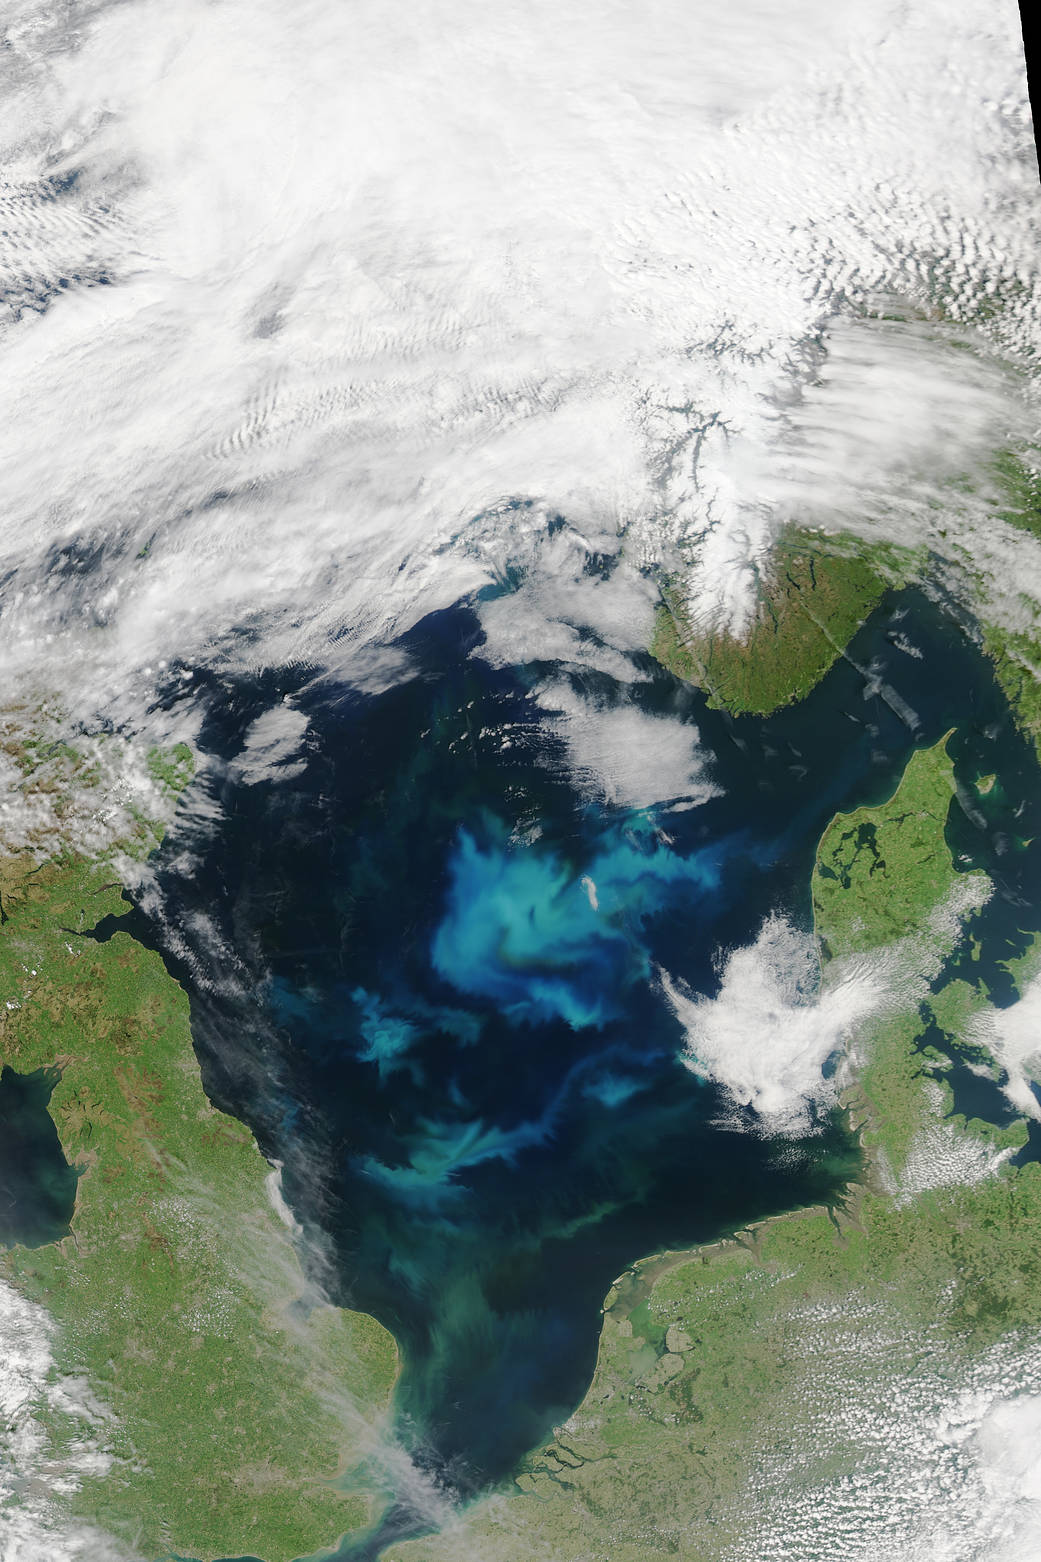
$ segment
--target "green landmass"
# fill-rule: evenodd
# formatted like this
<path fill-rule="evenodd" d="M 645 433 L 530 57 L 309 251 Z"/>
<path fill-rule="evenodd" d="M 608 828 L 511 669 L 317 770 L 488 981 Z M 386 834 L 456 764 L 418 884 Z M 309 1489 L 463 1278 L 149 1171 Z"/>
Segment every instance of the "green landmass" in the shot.
<path fill-rule="evenodd" d="M 1037 744 L 1041 739 L 1041 623 L 1037 622 L 1035 605 L 1027 603 L 1026 608 L 1036 627 L 1013 631 L 996 624 L 982 625 L 983 647 L 994 666 L 995 672 L 1019 726 Z"/>
<path fill-rule="evenodd" d="M 792 528 L 777 542 L 759 576 L 755 613 L 750 627 L 740 639 L 712 624 L 700 625 L 682 602 L 674 582 L 664 583 L 651 646 L 652 655 L 670 670 L 707 691 L 711 706 L 735 713 L 767 714 L 806 695 L 824 676 L 892 584 L 906 581 L 916 564 L 909 552 L 881 544 L 868 547 L 860 541 Z"/>
<path fill-rule="evenodd" d="M 66 1158 L 80 1173 L 70 1235 L 58 1244 L 0 1252 L 0 1277 L 45 1308 L 58 1327 L 52 1348 L 57 1378 L 87 1383 L 99 1413 L 93 1418 L 38 1405 L 52 1468 L 61 1469 L 63 1451 L 95 1441 L 107 1465 L 59 1498 L 68 1518 L 100 1527 L 136 1559 L 255 1556 L 278 1562 L 313 1552 L 372 1519 L 372 1499 L 359 1481 L 347 1492 L 348 1478 L 378 1431 L 398 1369 L 395 1342 L 372 1318 L 332 1307 L 308 1287 L 290 1237 L 264 1186 L 270 1170 L 246 1127 L 214 1109 L 204 1094 L 190 1033 L 187 996 L 157 956 L 120 931 L 104 943 L 82 936 L 108 913 L 123 914 L 118 855 L 143 856 L 162 831 L 131 809 L 137 828 L 95 859 L 68 850 L 42 861 L 30 851 L 0 857 L 0 1061 L 23 1074 L 49 1070 L 55 1082 L 50 1107 Z M 85 763 L 75 750 L 17 748 L 28 794 L 35 778 L 53 793 L 84 784 Z M 154 783 L 174 793 L 190 779 L 191 754 L 183 748 L 148 761 Z"/>
<path fill-rule="evenodd" d="M 1037 745 L 1041 737 L 1041 621 L 1036 600 L 1027 593 L 1020 593 L 1017 606 L 1017 626 L 990 621 L 985 616 L 980 626 L 983 649 L 994 665 L 995 672 L 1018 725 Z M 990 463 L 989 476 L 993 484 L 988 501 L 998 519 L 1041 540 L 1041 472 L 1036 448 L 1023 450 L 1005 449 L 998 452 Z M 986 597 L 986 582 L 981 580 L 982 595 Z"/>
<path fill-rule="evenodd" d="M 860 1068 L 845 1103 L 861 1124 L 867 1171 L 840 1206 L 776 1217 L 705 1249 L 649 1257 L 621 1277 L 607 1298 L 595 1377 L 583 1402 L 552 1440 L 529 1456 L 514 1487 L 475 1504 L 453 1534 L 394 1546 L 385 1562 L 529 1562 L 645 1562 L 658 1556 L 708 1562 L 766 1557 L 805 1562 L 836 1554 L 836 1536 L 873 1539 L 880 1557 L 922 1522 L 922 1488 L 906 1476 L 923 1460 L 921 1433 L 946 1412 L 960 1383 L 983 1381 L 1003 1343 L 1036 1342 L 1041 1326 L 1041 1166 L 1011 1167 L 1009 1154 L 1027 1138 L 1022 1121 L 1002 1131 L 952 1115 L 950 1093 L 938 1074 L 937 1028 L 971 1057 L 970 1020 L 986 1008 L 986 993 L 963 979 L 943 983 L 943 964 L 963 939 L 960 916 L 987 893 L 985 875 L 957 873 L 944 834 L 955 782 L 944 742 L 914 754 L 894 795 L 885 804 L 835 816 L 820 841 L 812 886 L 824 986 L 844 980 L 852 962 L 880 961 L 897 1002 L 871 1020 L 857 1039 Z M 957 1484 L 953 1482 L 941 1517 L 958 1534 Z M 893 1512 L 903 1513 L 904 1530 L 893 1534 Z"/>
<path fill-rule="evenodd" d="M 890 544 L 791 528 L 780 538 L 758 576 L 755 612 L 751 624 L 740 638 L 711 623 L 701 623 L 683 600 L 678 580 L 663 580 L 650 651 L 670 671 L 707 692 L 709 707 L 734 713 L 766 715 L 805 696 L 825 676 L 890 587 L 905 585 L 923 575 L 926 561 L 921 552 Z M 1019 599 L 1019 627 L 982 619 L 979 627 L 982 647 L 992 665 L 1018 725 L 1036 744 L 1041 742 L 1041 623 L 1036 602 L 1024 592 Z M 1041 474 L 1026 455 L 1004 449 L 991 462 L 996 516 L 1011 525 L 1041 539 Z M 966 477 L 955 486 L 972 489 Z"/>
<path fill-rule="evenodd" d="M 1001 519 L 1041 539 L 1041 471 L 1026 454 L 1007 449 L 999 452 L 992 461 L 992 469 L 999 491 L 999 496 L 995 501 Z"/>
<path fill-rule="evenodd" d="M 188 785 L 194 772 L 194 763 L 191 750 L 187 744 L 180 743 L 167 750 L 153 746 L 148 755 L 148 769 L 154 780 L 175 792 L 180 792 Z"/>
<path fill-rule="evenodd" d="M 894 794 L 885 804 L 835 815 L 818 846 L 812 883 L 814 920 L 825 971 L 829 961 L 889 945 L 913 931 L 919 937 L 932 909 L 941 904 L 959 882 L 984 880 L 984 874 L 956 875 L 943 837 L 954 789 L 953 766 L 942 745 L 913 754 Z"/>

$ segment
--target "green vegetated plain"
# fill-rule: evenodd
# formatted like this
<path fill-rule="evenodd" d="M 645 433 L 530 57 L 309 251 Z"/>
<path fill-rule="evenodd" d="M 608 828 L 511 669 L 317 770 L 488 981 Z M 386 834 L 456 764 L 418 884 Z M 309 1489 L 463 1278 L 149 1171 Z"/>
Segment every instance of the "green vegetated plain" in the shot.
<path fill-rule="evenodd" d="M 51 1110 L 66 1158 L 80 1173 L 71 1233 L 57 1244 L 0 1252 L 0 1277 L 46 1309 L 57 1326 L 53 1349 L 56 1377 L 87 1381 L 100 1413 L 93 1421 L 38 1405 L 53 1468 L 60 1468 L 63 1450 L 94 1440 L 108 1464 L 59 1501 L 70 1518 L 98 1526 L 142 1562 L 169 1556 L 204 1559 L 251 1554 L 276 1562 L 313 1552 L 372 1518 L 372 1497 L 336 1485 L 359 1460 L 385 1412 L 398 1367 L 395 1342 L 371 1317 L 333 1308 L 309 1291 L 289 1235 L 266 1194 L 268 1167 L 246 1127 L 212 1108 L 204 1093 L 190 1034 L 187 996 L 156 955 L 122 932 L 103 943 L 81 936 L 105 915 L 127 910 L 110 852 L 93 861 L 70 852 L 40 863 L 28 854 L 0 858 L 0 1060 L 22 1074 L 53 1071 Z M 29 792 L 37 772 L 52 793 L 91 782 L 76 751 L 39 753 L 20 744 L 16 757 Z M 150 769 L 157 784 L 177 791 L 190 776 L 190 754 L 153 754 Z M 145 818 L 119 849 L 141 857 L 154 848 L 160 832 Z"/>
<path fill-rule="evenodd" d="M 1037 464 L 1037 452 L 1025 453 L 1009 449 L 1000 451 L 995 457 L 992 466 L 1000 494 L 995 502 L 999 518 L 1041 539 L 1041 469 Z"/>
<path fill-rule="evenodd" d="M 1037 743 L 1041 742 L 1041 616 L 1036 602 L 1024 593 L 1020 600 L 1020 626 L 1012 628 L 1005 624 L 986 622 L 982 625 L 983 647 L 994 665 L 996 674 L 1020 727 Z M 1006 450 L 999 451 L 991 464 L 994 493 L 991 501 L 996 517 L 1011 526 L 1041 540 L 1041 468 L 1038 450 Z"/>
<path fill-rule="evenodd" d="M 940 1032 L 968 1048 L 966 1024 L 986 1003 L 986 992 L 961 978 L 943 985 L 942 965 L 964 936 L 955 910 L 979 903 L 987 888 L 985 875 L 956 873 L 944 835 L 953 789 L 953 766 L 943 743 L 913 755 L 898 790 L 885 804 L 835 816 L 819 843 L 812 890 L 824 985 L 843 980 L 851 961 L 892 960 L 889 978 L 907 1001 L 869 1021 L 859 1043 L 864 1057 L 847 1105 L 861 1123 L 867 1172 L 839 1209 L 818 1208 L 772 1219 L 709 1248 L 649 1258 L 621 1277 L 607 1298 L 596 1373 L 584 1401 L 551 1441 L 528 1458 L 516 1487 L 473 1506 L 456 1534 L 394 1546 L 385 1562 L 530 1562 L 644 1562 L 657 1556 L 708 1562 L 751 1558 L 814 1562 L 833 1552 L 841 1526 L 890 1555 L 901 1477 L 922 1455 L 914 1442 L 973 1368 L 1008 1339 L 1037 1339 L 1041 1326 L 1041 1166 L 1011 1167 L 1007 1157 L 1027 1136 L 1022 1121 L 1002 1130 L 952 1116 L 949 1091 L 931 1069 L 943 1056 L 929 1041 Z M 921 1490 L 911 1481 L 906 1531 L 921 1521 Z M 910 1443 L 901 1443 L 901 1414 L 910 1418 Z"/>
<path fill-rule="evenodd" d="M 884 545 L 867 546 L 852 537 L 833 537 L 792 528 L 781 537 L 760 569 L 754 618 L 740 639 L 712 624 L 699 624 L 672 584 L 665 583 L 651 647 L 652 654 L 670 670 L 707 691 L 710 705 L 736 713 L 766 714 L 804 696 L 820 681 L 891 586 L 911 579 L 918 562 L 910 551 Z"/>

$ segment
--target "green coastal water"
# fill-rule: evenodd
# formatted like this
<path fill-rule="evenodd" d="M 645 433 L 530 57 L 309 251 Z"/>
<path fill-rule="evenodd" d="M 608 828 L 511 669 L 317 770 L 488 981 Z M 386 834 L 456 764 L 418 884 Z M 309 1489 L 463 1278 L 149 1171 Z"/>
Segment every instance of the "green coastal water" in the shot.
<path fill-rule="evenodd" d="M 66 1531 L 84 1532 L 99 1554 L 157 1559 L 171 1555 L 207 1559 L 253 1551 L 267 1562 L 285 1562 L 371 1520 L 377 1495 L 364 1480 L 345 1492 L 337 1485 L 375 1445 L 398 1364 L 392 1339 L 371 1318 L 334 1308 L 312 1291 L 270 1193 L 271 1172 L 244 1125 L 214 1110 L 203 1091 L 189 1029 L 187 997 L 156 955 L 122 931 L 101 944 L 86 935 L 96 919 L 121 910 L 117 862 L 65 853 L 47 862 L 9 856 L 0 860 L 5 915 L 0 936 L 0 1051 L 7 1062 L 0 1080 L 0 1152 L 6 1247 L 0 1250 L 0 1277 L 18 1394 L 11 1402 L 12 1436 L 4 1450 L 14 1486 L 4 1524 L 35 1491 L 22 1474 L 26 1449 L 65 1476 L 29 1546 L 29 1555 L 60 1554 Z M 54 760 L 24 752 L 25 787 L 69 785 L 67 753 Z M 143 845 L 129 836 L 117 842 L 121 852 Z"/>
<path fill-rule="evenodd" d="M 657 981 L 662 970 L 707 994 L 719 990 L 718 950 L 748 945 L 771 914 L 809 931 L 819 838 L 836 812 L 888 799 L 915 751 L 948 739 L 956 794 L 940 828 L 952 873 L 986 869 L 995 889 L 930 979 L 953 991 L 965 976 L 1007 1002 L 1017 994 L 1011 971 L 1036 927 L 1038 767 L 982 657 L 943 608 L 909 591 L 889 599 L 809 698 L 769 718 L 731 718 L 645 657 L 627 683 L 546 663 L 502 670 L 482 659 L 479 621 L 466 605 L 422 624 L 403 646 L 411 674 L 372 696 L 295 671 L 208 689 L 201 752 L 218 762 L 219 801 L 159 853 L 159 918 L 124 910 L 109 876 L 84 898 L 77 878 L 25 878 L 27 902 L 4 928 L 14 972 L 34 963 L 42 939 L 77 999 L 49 999 L 60 1029 L 39 1035 L 8 1010 L 9 1058 L 24 1075 L 61 1056 L 60 1092 L 49 1102 L 66 1162 L 87 1168 L 85 1195 L 105 1187 L 91 1137 L 100 1123 L 132 1179 L 148 1176 L 156 1079 L 141 1073 L 134 1036 L 153 1032 L 171 973 L 184 982 L 204 1086 L 243 1158 L 234 1196 L 254 1211 L 242 1229 L 282 1251 L 287 1234 L 255 1205 L 262 1168 L 240 1121 L 275 1160 L 316 1281 L 351 1317 L 343 1350 L 322 1331 L 267 1377 L 272 1460 L 281 1403 L 306 1416 L 307 1397 L 338 1381 L 370 1407 L 340 1433 L 362 1455 L 340 1499 L 308 1499 L 305 1466 L 336 1442 L 334 1423 L 313 1443 L 284 1427 L 304 1466 L 270 1501 L 288 1524 L 278 1549 L 307 1510 L 324 1540 L 353 1525 L 341 1557 L 372 1559 L 509 1476 L 581 1405 L 596 1367 L 602 1303 L 616 1277 L 651 1253 L 702 1246 L 782 1211 L 840 1204 L 863 1162 L 848 1120 L 836 1111 L 813 1110 L 803 1136 L 780 1135 L 683 1062 L 683 1032 Z M 697 733 L 709 794 L 694 807 L 613 807 L 580 787 L 530 691 L 547 676 L 571 678 L 575 697 L 655 716 Z M 309 719 L 306 759 L 283 780 L 239 781 L 232 763 L 255 719 L 290 691 Z M 645 1311 L 652 1304 L 639 1267 L 640 1294 L 611 1312 L 632 1322 L 636 1376 L 681 1393 L 686 1347 Z M 200 1296 L 231 1284 L 243 1307 L 265 1265 L 248 1242 L 211 1271 L 185 1252 L 176 1271 Z M 893 1041 L 966 1089 L 956 1027 L 938 999 L 929 1029 Z M 83 1259 L 47 1245 L 17 1258 L 19 1285 L 60 1312 L 64 1266 Z M 249 1535 L 230 1464 L 192 1511 L 210 1534 Z M 133 1231 L 158 1306 L 167 1306 L 168 1213 Z M 151 1459 L 166 1503 L 199 1484 L 165 1443 Z M 141 1494 L 108 1481 L 82 1498 L 113 1528 Z M 369 1313 L 396 1336 L 403 1366 L 386 1426 L 374 1407 L 390 1378 L 381 1333 Z M 869 817 L 849 828 L 857 866 L 878 871 L 886 855 Z M 4 1076 L 11 1119 L 30 1105 L 44 1145 L 43 1077 L 30 1088 Z M 972 1098 L 1000 1137 L 1009 1118 L 996 1079 Z M 105 1236 L 104 1284 L 121 1285 L 119 1225 Z M 181 996 L 170 1029 L 171 1082 L 188 1037 Z M 132 1376 L 109 1383 L 135 1442 Z M 45 1210 L 47 1179 L 76 1173 L 40 1157 L 34 1177 Z M 126 1359 L 125 1344 L 98 1338 L 103 1359 Z M 94 1054 L 102 1034 L 114 1047 L 115 1070 Z M 1029 1172 L 1034 1144 L 1021 1134 L 1016 1158 Z M 351 1361 L 367 1340 L 376 1376 Z M 233 1347 L 221 1372 L 249 1364 Z M 197 1165 L 202 1143 L 170 1164 Z M 852 887 L 853 864 L 827 869 Z M 90 1201 L 75 1218 L 81 1248 Z M 110 995 L 87 1015 L 89 990 Z M 101 1065 L 96 1088 L 81 1072 Z"/>
<path fill-rule="evenodd" d="M 635 685 L 585 673 L 576 692 L 697 725 L 716 795 L 693 810 L 614 810 L 578 791 L 528 695 L 538 678 L 574 675 L 549 663 L 502 671 L 480 660 L 480 625 L 465 607 L 425 622 L 403 645 L 415 674 L 378 697 L 287 676 L 214 689 L 204 744 L 232 757 L 259 711 L 290 690 L 310 721 L 306 769 L 284 784 L 224 785 L 220 828 L 198 843 L 190 882 L 171 863 L 162 870 L 167 912 L 190 945 L 201 912 L 270 976 L 247 1001 L 187 981 L 206 1084 L 218 1101 L 256 1127 L 265 1151 L 285 1163 L 285 1192 L 296 1214 L 329 1245 L 325 1277 L 337 1298 L 375 1314 L 400 1340 L 406 1365 L 395 1398 L 396 1432 L 419 1467 L 465 1496 L 502 1477 L 580 1402 L 594 1368 L 602 1300 L 615 1276 L 646 1253 L 702 1243 L 775 1211 L 833 1200 L 860 1163 L 842 1117 L 822 1117 L 804 1140 L 777 1142 L 726 1118 L 725 1096 L 681 1065 L 682 1033 L 650 976 L 659 966 L 707 993 L 717 989 L 716 949 L 748 944 L 773 911 L 808 929 L 815 845 L 834 812 L 891 794 L 912 750 L 950 731 L 959 795 L 948 829 L 959 866 L 985 865 L 998 888 L 974 929 L 986 962 L 1023 952 L 1037 918 L 1036 891 L 1037 764 L 985 662 L 952 615 L 913 591 L 891 595 L 812 696 L 770 718 L 730 718 L 647 659 Z M 367 1557 L 423 1522 L 405 1494 L 382 1526 L 343 1556 Z M 606 917 L 594 918 L 586 880 L 594 885 Z M 1001 778 L 986 796 L 973 789 L 981 775 Z M 195 958 L 214 960 L 207 934 Z"/>
<path fill-rule="evenodd" d="M 877 807 L 836 814 L 820 842 L 814 873 L 814 905 L 826 994 L 843 981 L 843 960 L 885 956 L 893 992 L 906 997 L 860 1027 L 864 1061 L 850 1095 L 868 1153 L 863 1177 L 837 1208 L 786 1215 L 744 1230 L 733 1240 L 639 1263 L 612 1288 L 607 1300 L 596 1373 L 582 1404 L 523 1464 L 516 1483 L 493 1501 L 474 1503 L 453 1535 L 391 1546 L 387 1562 L 445 1562 L 459 1556 L 511 1562 L 535 1556 L 569 1562 L 606 1557 L 626 1562 L 670 1556 L 738 1562 L 753 1556 L 811 1562 L 834 1554 L 836 1532 L 847 1531 L 851 1556 L 867 1559 L 921 1526 L 958 1535 L 967 1555 L 1001 1530 L 1009 1515 L 979 1466 L 979 1444 L 966 1433 L 987 1407 L 1039 1389 L 1041 1166 L 1008 1160 L 1026 1138 L 1023 1120 L 1003 1126 L 959 1115 L 940 1085 L 939 1024 L 986 1007 L 986 983 L 951 976 L 957 953 L 980 945 L 965 930 L 990 887 L 986 875 L 957 868 L 946 836 L 956 785 L 944 740 L 914 753 L 893 796 Z M 1013 988 L 1026 977 L 1022 961 L 1005 969 Z"/>

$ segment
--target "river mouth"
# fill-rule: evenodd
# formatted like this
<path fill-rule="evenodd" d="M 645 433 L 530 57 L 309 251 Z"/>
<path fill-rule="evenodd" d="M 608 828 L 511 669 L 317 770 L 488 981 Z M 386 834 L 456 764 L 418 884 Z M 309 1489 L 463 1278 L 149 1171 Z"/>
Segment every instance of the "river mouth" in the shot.
<path fill-rule="evenodd" d="M 1000 779 L 949 827 L 960 860 L 992 871 L 999 891 L 980 917 L 981 936 L 995 964 L 1023 946 L 1023 929 L 1037 924 L 1037 808 L 1037 767 L 984 660 L 952 616 L 918 591 L 893 594 L 810 698 L 771 717 L 730 719 L 646 657 L 628 684 L 554 664 L 501 668 L 482 661 L 480 620 L 468 602 L 424 620 L 400 645 L 410 674 L 371 694 L 296 671 L 211 687 L 201 750 L 228 760 L 188 859 L 178 829 L 159 855 L 160 915 L 134 915 L 134 931 L 160 948 L 191 994 L 194 1039 L 211 1098 L 253 1126 L 266 1154 L 283 1162 L 284 1195 L 309 1235 L 313 1263 L 335 1301 L 371 1312 L 397 1335 L 405 1364 L 395 1400 L 395 1432 L 419 1469 L 464 1500 L 502 1479 L 581 1401 L 594 1368 L 603 1299 L 613 1280 L 639 1257 L 708 1241 L 773 1212 L 838 1200 L 860 1164 L 855 1141 L 839 1111 L 809 1108 L 802 1132 L 778 1132 L 682 1063 L 683 1034 L 656 974 L 663 970 L 708 995 L 719 990 L 719 951 L 748 945 L 771 914 L 808 929 L 815 845 L 834 811 L 880 800 L 894 788 L 912 750 L 957 728 L 951 747 L 963 788 L 986 774 Z M 622 807 L 583 787 L 532 691 L 549 677 L 570 682 L 577 695 L 694 728 L 708 783 L 694 806 Z M 280 775 L 248 776 L 234 763 L 253 724 L 285 696 L 307 719 L 307 738 Z M 405 1503 L 343 1556 L 374 1557 L 394 1537 L 422 1526 Z"/>

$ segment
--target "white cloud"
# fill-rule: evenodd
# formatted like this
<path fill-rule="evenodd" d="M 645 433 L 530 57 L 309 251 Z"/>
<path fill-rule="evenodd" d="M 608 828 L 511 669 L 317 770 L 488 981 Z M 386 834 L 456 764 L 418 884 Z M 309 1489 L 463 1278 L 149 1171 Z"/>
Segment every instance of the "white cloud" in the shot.
<path fill-rule="evenodd" d="M 109 1536 L 87 1525 L 70 1525 L 62 1498 L 76 1492 L 83 1477 L 103 1475 L 112 1462 L 99 1443 L 98 1429 L 106 1414 L 82 1383 L 69 1379 L 54 1379 L 50 1340 L 53 1326 L 47 1313 L 0 1279 L 0 1548 L 5 1562 L 38 1562 L 45 1557 L 56 1562 L 129 1562 L 129 1554 Z M 60 1468 L 56 1468 L 46 1424 L 55 1417 L 73 1424 L 74 1438 L 62 1447 Z"/>
<path fill-rule="evenodd" d="M 821 992 L 815 941 L 774 914 L 765 921 L 753 945 L 730 951 L 723 962 L 719 992 L 714 998 L 692 993 L 662 972 L 663 989 L 686 1033 L 685 1060 L 693 1071 L 720 1082 L 739 1106 L 749 1106 L 768 1121 L 772 1130 L 797 1132 L 806 1127 L 808 1103 L 834 1099 L 834 1090 L 821 1071 L 831 1055 L 845 1052 L 860 1023 L 893 1000 L 887 982 L 886 960 L 851 962 Z"/>
<path fill-rule="evenodd" d="M 373 0 L 350 6 L 136 1 L 73 13 L 29 3 L 13 8 L 0 88 L 0 135 L 8 181 L 0 255 L 9 304 L 0 357 L 0 499 L 5 517 L 3 651 L 13 679 L 61 683 L 81 700 L 142 719 L 158 659 L 235 656 L 234 628 L 247 624 L 246 659 L 319 658 L 346 624 L 357 647 L 495 574 L 506 502 L 520 496 L 625 537 L 635 561 L 662 561 L 700 537 L 699 608 L 742 617 L 753 560 L 806 493 L 854 517 L 861 488 L 880 526 L 922 528 L 930 468 L 1023 421 L 1018 389 L 1005 376 L 929 333 L 850 322 L 879 289 L 945 299 L 949 315 L 1000 298 L 994 338 L 1013 350 L 1037 339 L 1036 192 L 1015 4 L 850 4 L 594 6 L 590 0 L 491 7 L 455 0 L 395 13 Z"/>
<path fill-rule="evenodd" d="M 950 1122 L 938 1122 L 922 1128 L 913 1139 L 902 1167 L 899 1183 L 893 1190 L 898 1204 L 909 1203 L 926 1190 L 974 1184 L 994 1176 L 1015 1152 L 1012 1148 L 997 1150 Z M 939 1116 L 942 1101 L 937 1098 L 935 1105 Z M 942 1097 L 936 1086 L 936 1097 Z"/>
<path fill-rule="evenodd" d="M 1041 1394 L 1023 1394 L 993 1401 L 975 1433 L 972 1448 L 979 1462 L 982 1479 L 992 1511 L 1002 1513 L 1003 1543 L 997 1555 L 1015 1562 L 1038 1562 L 1041 1557 Z"/>
<path fill-rule="evenodd" d="M 967 313 L 998 290 L 997 345 L 1015 352 L 1038 341 L 1036 180 L 1014 0 L 904 6 L 893 0 L 606 5 L 588 0 L 442 0 L 397 10 L 379 2 L 145 0 L 80 8 L 14 0 L 0 57 L 0 150 L 3 156 L 0 347 L 0 645 L 8 695 L 60 686 L 74 716 L 103 712 L 157 733 L 152 697 L 159 664 L 349 660 L 376 639 L 530 557 L 520 498 L 539 537 L 556 511 L 609 552 L 624 539 L 631 563 L 674 563 L 699 541 L 698 609 L 742 620 L 752 566 L 781 520 L 811 494 L 854 524 L 860 488 L 870 500 L 860 525 L 930 536 L 929 493 L 951 447 L 975 460 L 998 428 L 1022 426 L 1018 386 L 979 355 L 953 355 L 940 334 L 849 322 L 881 288 Z M 779 928 L 730 958 L 717 1006 L 680 993 L 706 1061 L 739 1097 L 788 1122 L 821 1089 L 820 1064 L 874 994 L 870 972 L 814 997 L 794 935 Z M 650 588 L 611 593 L 581 572 L 562 575 L 572 606 L 553 598 L 547 566 L 533 590 L 484 609 L 490 654 L 558 656 L 625 679 L 648 632 Z M 565 715 L 577 760 L 623 797 L 647 792 L 611 730 Z M 1025 590 L 1041 581 L 1041 548 L 976 531 L 980 563 Z M 252 752 L 264 765 L 288 758 L 290 737 L 258 730 Z M 729 1006 L 763 1029 L 757 1050 L 734 1031 Z M 671 738 L 669 785 L 689 761 Z M 110 825 L 83 810 L 85 844 Z"/>
<path fill-rule="evenodd" d="M 716 794 L 693 725 L 643 711 L 631 698 L 631 687 L 647 680 L 633 659 L 647 648 L 653 636 L 657 591 L 620 555 L 618 533 L 590 526 L 583 529 L 558 521 L 550 527 L 544 507 L 525 508 L 491 517 L 481 542 L 503 576 L 512 571 L 517 582 L 508 592 L 483 601 L 478 608 L 484 637 L 474 654 L 500 667 L 532 660 L 563 662 L 575 676 L 573 684 L 557 676 L 538 685 L 534 694 L 545 716 L 540 728 L 562 738 L 576 785 L 612 804 L 640 808 L 682 799 L 692 807 Z M 611 695 L 602 686 L 606 678 L 617 686 Z"/>
<path fill-rule="evenodd" d="M 898 1562 L 1036 1562 L 1041 1555 L 1041 1497 L 1037 1437 L 1041 1406 L 1041 1371 L 1036 1342 L 1006 1340 L 969 1364 L 959 1361 L 935 1326 L 917 1331 L 852 1297 L 827 1318 L 824 1304 L 809 1304 L 799 1318 L 801 1351 L 807 1362 L 799 1409 L 812 1412 L 795 1456 L 764 1447 L 749 1487 L 749 1539 L 724 1551 L 728 1562 L 819 1562 L 840 1535 L 843 1555 L 853 1562 L 876 1562 L 883 1556 Z"/>
<path fill-rule="evenodd" d="M 64 712 L 42 706 L 30 711 L 8 707 L 0 720 L 0 737 L 6 749 L 0 751 L 0 851 L 9 852 L 29 851 L 39 860 L 69 847 L 92 857 L 133 835 L 142 817 L 160 826 L 170 820 L 175 800 L 149 771 L 147 746 L 139 741 L 120 741 L 109 736 L 69 733 Z M 32 767 L 27 773 L 11 755 L 29 737 L 36 741 Z M 69 739 L 79 758 L 74 771 L 63 741 Z M 134 877 L 135 864 L 125 862 L 128 878 Z M 83 784 L 77 784 L 77 773 L 85 777 Z"/>
<path fill-rule="evenodd" d="M 246 785 L 254 785 L 269 779 L 287 779 L 304 771 L 304 762 L 298 757 L 309 722 L 304 714 L 284 702 L 266 711 L 253 722 L 245 736 L 242 750 L 231 766 Z"/>
<path fill-rule="evenodd" d="M 960 875 L 948 895 L 905 937 L 861 954 L 828 961 L 822 977 L 815 939 L 775 913 L 765 919 L 753 944 L 719 953 L 720 985 L 714 997 L 694 992 L 664 971 L 658 972 L 666 996 L 685 1031 L 684 1060 L 694 1072 L 723 1085 L 737 1106 L 754 1108 L 772 1132 L 799 1132 L 807 1129 L 810 1103 L 830 1103 L 849 1076 L 846 1065 L 863 1063 L 865 1044 L 859 1035 L 874 1017 L 905 1011 L 922 998 L 960 935 L 963 918 L 984 904 L 992 892 L 991 882 L 981 871 Z M 823 1071 L 830 1058 L 837 1065 L 826 1079 Z M 976 1156 L 959 1161 L 963 1171 Z"/>
<path fill-rule="evenodd" d="M 1041 975 L 1027 984 L 1016 1002 L 1004 1009 L 990 1005 L 973 1019 L 970 1029 L 971 1038 L 987 1048 L 1008 1074 L 1005 1092 L 1013 1106 L 1021 1113 L 1041 1122 L 1041 1106 L 1031 1086 L 1032 1081 L 1041 1082 Z"/>
<path fill-rule="evenodd" d="M 646 713 L 633 703 L 605 706 L 577 695 L 567 683 L 555 682 L 540 687 L 537 698 L 547 713 L 546 726 L 564 740 L 577 785 L 612 804 L 641 808 L 672 800 L 698 804 L 719 793 L 707 776 L 704 755 L 698 751 L 698 730 L 691 725 Z"/>
<path fill-rule="evenodd" d="M 631 653 L 645 651 L 653 635 L 655 610 L 659 600 L 656 588 L 621 557 L 618 528 L 603 523 L 578 525 L 554 517 L 544 504 L 493 512 L 476 526 L 470 543 L 509 590 L 482 602 L 479 609 L 485 639 L 476 654 L 500 667 L 531 660 L 560 660 L 580 670 L 596 670 L 624 683 L 635 677 Z"/>

